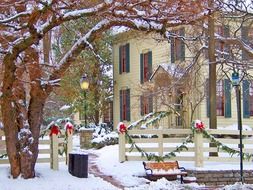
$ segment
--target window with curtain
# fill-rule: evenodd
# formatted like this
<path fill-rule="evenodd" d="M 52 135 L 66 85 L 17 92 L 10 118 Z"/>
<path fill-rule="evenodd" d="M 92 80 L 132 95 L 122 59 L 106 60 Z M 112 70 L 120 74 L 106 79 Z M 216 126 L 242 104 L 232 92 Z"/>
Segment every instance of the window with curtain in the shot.
<path fill-rule="evenodd" d="M 217 82 L 216 87 L 216 108 L 217 116 L 224 116 L 224 84 L 223 80 L 221 80 Z"/>
<path fill-rule="evenodd" d="M 152 51 L 150 51 L 146 53 L 141 53 L 140 56 L 140 80 L 141 84 L 148 81 L 152 73 Z"/>
<path fill-rule="evenodd" d="M 141 116 L 145 115 L 149 113 L 153 112 L 153 99 L 152 95 L 141 95 L 140 98 L 141 112 Z"/>
<path fill-rule="evenodd" d="M 119 72 L 120 74 L 125 73 L 131 72 L 130 71 L 130 46 L 128 42 L 127 44 L 123 45 L 122 44 L 119 48 Z"/>
<path fill-rule="evenodd" d="M 126 89 L 124 90 L 120 90 L 120 120 L 122 121 L 127 120 L 125 121 L 130 121 L 130 89 Z"/>
<path fill-rule="evenodd" d="M 185 45 L 183 40 L 179 38 L 173 37 L 171 37 L 171 62 L 174 63 L 176 61 L 181 60 L 179 61 L 184 61 L 185 59 Z M 183 37 L 185 36 L 185 32 L 184 28 L 181 28 L 181 29 L 171 32 L 178 36 Z"/>

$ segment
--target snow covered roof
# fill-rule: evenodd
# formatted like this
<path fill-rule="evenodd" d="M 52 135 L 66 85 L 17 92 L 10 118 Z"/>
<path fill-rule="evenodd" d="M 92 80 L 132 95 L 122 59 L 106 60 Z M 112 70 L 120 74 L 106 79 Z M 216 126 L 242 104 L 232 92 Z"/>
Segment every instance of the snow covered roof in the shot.
<path fill-rule="evenodd" d="M 162 69 L 168 73 L 168 75 L 178 78 L 182 77 L 184 73 L 182 68 L 177 65 L 173 63 L 161 63 L 163 64 L 159 64 L 157 68 L 155 70 L 151 76 L 149 80 L 153 80 L 151 79 L 155 76 L 156 72 L 160 69 Z"/>

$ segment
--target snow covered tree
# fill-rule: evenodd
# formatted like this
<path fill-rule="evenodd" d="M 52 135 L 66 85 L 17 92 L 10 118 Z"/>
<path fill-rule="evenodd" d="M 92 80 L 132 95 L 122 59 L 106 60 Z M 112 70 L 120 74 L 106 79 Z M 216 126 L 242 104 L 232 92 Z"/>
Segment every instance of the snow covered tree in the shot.
<path fill-rule="evenodd" d="M 122 0 L 87 1 L 77 0 L 30 0 L 24 1 L 18 0 L 2 0 L 0 4 L 0 44 L 1 62 L 3 69 L 3 78 L 1 102 L 1 109 L 6 139 L 7 152 L 11 167 L 11 174 L 15 179 L 20 175 L 24 178 L 31 178 L 35 176 L 35 171 L 34 169 L 38 154 L 38 147 L 43 108 L 48 96 L 59 83 L 64 74 L 73 62 L 83 50 L 87 49 L 91 51 L 96 51 L 92 43 L 105 31 L 115 26 L 126 26 L 130 28 L 145 31 L 156 31 L 161 33 L 165 33 L 168 27 L 174 27 L 183 24 L 188 24 L 195 23 L 213 11 L 208 6 L 205 1 L 200 0 L 192 1 L 178 0 L 178 1 Z M 101 18 L 90 30 L 80 35 L 80 38 L 75 41 L 70 49 L 58 60 L 55 59 L 49 60 L 45 50 L 43 40 L 48 37 L 49 33 L 57 32 L 57 27 L 68 21 L 81 18 L 92 19 L 97 18 Z"/>

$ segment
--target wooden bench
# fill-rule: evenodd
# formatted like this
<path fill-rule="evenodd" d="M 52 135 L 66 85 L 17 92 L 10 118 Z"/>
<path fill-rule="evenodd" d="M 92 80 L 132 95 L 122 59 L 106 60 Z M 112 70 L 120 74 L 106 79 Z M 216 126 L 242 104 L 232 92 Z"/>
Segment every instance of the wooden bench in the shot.
<path fill-rule="evenodd" d="M 180 179 L 182 184 L 183 182 L 183 176 L 187 176 L 187 172 L 186 172 L 184 167 L 179 167 L 178 162 L 176 161 L 172 161 L 168 162 L 143 162 L 144 168 L 146 172 L 147 178 L 152 181 L 154 181 L 163 177 L 167 179 L 168 180 L 176 180 L 178 175 L 180 175 Z"/>

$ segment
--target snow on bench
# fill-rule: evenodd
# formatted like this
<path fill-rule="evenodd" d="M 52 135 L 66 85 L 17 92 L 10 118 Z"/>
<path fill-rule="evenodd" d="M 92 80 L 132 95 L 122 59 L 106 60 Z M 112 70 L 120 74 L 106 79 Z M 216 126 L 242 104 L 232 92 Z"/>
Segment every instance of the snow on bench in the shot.
<path fill-rule="evenodd" d="M 187 176 L 187 173 L 183 167 L 179 167 L 178 162 L 176 161 L 171 161 L 169 162 L 143 162 L 144 168 L 146 172 L 147 178 L 152 181 L 154 181 L 163 177 L 169 180 L 176 180 L 178 175 L 180 175 L 181 183 L 183 183 L 183 176 Z"/>

